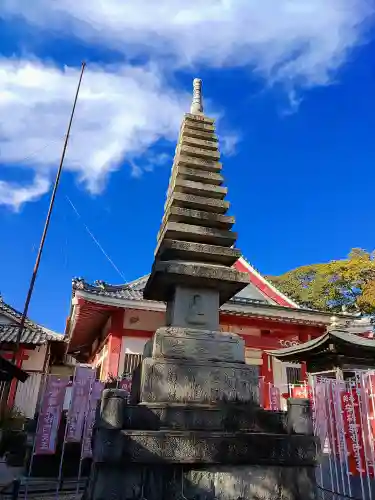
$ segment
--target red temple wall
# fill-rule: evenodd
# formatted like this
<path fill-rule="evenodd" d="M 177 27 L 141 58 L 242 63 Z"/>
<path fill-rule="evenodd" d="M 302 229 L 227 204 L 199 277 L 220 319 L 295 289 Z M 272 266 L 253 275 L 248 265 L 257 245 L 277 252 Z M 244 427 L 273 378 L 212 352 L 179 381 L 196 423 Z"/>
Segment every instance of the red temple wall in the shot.
<path fill-rule="evenodd" d="M 267 319 L 232 316 L 225 314 L 220 317 L 222 331 L 228 331 L 241 335 L 245 341 L 247 362 L 259 365 L 261 374 L 266 382 L 274 382 L 273 370 L 274 362 L 264 351 L 286 347 L 297 344 L 318 336 L 324 332 L 323 328 L 317 327 L 275 322 Z M 104 374 L 118 375 L 122 374 L 122 366 L 125 354 L 141 352 L 141 347 L 153 334 L 158 327 L 165 325 L 165 312 L 146 311 L 134 309 L 117 310 L 113 315 L 107 340 L 108 352 Z M 306 371 L 302 366 L 303 375 Z"/>

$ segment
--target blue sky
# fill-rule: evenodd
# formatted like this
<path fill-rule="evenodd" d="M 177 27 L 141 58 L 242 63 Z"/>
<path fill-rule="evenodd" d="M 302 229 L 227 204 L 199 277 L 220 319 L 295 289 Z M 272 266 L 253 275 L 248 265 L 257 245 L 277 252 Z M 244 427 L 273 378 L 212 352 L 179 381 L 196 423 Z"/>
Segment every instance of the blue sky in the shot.
<path fill-rule="evenodd" d="M 205 2 L 173 0 L 126 2 L 114 0 L 103 2 L 59 0 L 55 2 L 7 0 L 0 13 L 0 292 L 6 302 L 21 310 L 33 267 L 82 60 L 87 63 L 64 170 L 29 315 L 33 319 L 58 331 L 63 331 L 71 300 L 71 279 L 75 276 L 115 283 L 124 281 L 85 231 L 87 225 L 128 282 L 150 271 L 178 130 L 184 112 L 189 109 L 192 78 L 202 77 L 206 113 L 217 117 L 232 214 L 237 217 L 238 245 L 247 259 L 264 274 L 279 274 L 299 265 L 345 257 L 353 246 L 374 250 L 373 223 L 375 215 L 374 183 L 375 179 L 375 86 L 373 10 L 366 0 L 268 0 L 209 0 Z M 75 213 L 68 200 L 73 203 L 81 217 Z"/>

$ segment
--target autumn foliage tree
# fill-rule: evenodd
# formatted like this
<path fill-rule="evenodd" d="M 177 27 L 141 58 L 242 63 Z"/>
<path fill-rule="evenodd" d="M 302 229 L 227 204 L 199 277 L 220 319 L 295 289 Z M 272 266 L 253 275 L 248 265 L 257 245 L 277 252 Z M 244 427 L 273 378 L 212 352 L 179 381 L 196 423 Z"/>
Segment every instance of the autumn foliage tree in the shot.
<path fill-rule="evenodd" d="M 346 259 L 333 261 L 326 263 L 302 266 L 277 277 L 270 277 L 270 279 L 280 290 L 303 306 L 320 310 L 358 312 L 370 314 L 375 314 L 375 252 L 371 253 L 354 247 Z"/>

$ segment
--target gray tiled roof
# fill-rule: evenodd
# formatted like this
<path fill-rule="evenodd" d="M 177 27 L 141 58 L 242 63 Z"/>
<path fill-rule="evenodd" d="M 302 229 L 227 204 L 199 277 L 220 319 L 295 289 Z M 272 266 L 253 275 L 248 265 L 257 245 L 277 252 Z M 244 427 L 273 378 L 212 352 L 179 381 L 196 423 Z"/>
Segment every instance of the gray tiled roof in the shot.
<path fill-rule="evenodd" d="M 148 279 L 149 275 L 146 275 L 124 285 L 111 285 L 99 280 L 93 285 L 86 282 L 81 278 L 77 278 L 73 279 L 73 291 L 81 290 L 97 296 L 137 301 L 143 300 L 143 290 Z M 233 303 L 254 303 L 275 304 L 272 300 L 264 296 L 253 284 L 249 284 L 228 302 Z"/>
<path fill-rule="evenodd" d="M 24 330 L 21 337 L 21 343 L 39 345 L 51 341 L 64 342 L 64 336 L 39 325 L 28 319 L 26 319 Z M 9 305 L 4 302 L 0 295 L 0 315 L 2 313 L 10 319 L 15 321 L 14 323 L 8 324 L 0 324 L 0 342 L 4 342 L 9 343 L 16 342 L 18 333 L 18 323 L 22 316 L 22 314 Z"/>

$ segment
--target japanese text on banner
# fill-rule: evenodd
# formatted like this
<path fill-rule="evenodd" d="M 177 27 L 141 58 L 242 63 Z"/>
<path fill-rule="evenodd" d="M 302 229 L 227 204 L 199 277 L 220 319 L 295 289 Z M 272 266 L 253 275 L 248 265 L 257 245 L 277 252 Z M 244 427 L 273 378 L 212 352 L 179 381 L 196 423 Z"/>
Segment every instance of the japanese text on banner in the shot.
<path fill-rule="evenodd" d="M 364 450 L 364 446 L 361 428 L 361 422 L 359 406 L 359 399 L 355 389 L 342 394 L 342 403 L 344 426 L 346 444 L 348 455 L 348 464 L 350 473 L 354 475 L 362 475 L 366 473 L 366 464 Z"/>
<path fill-rule="evenodd" d="M 34 454 L 36 455 L 55 454 L 58 432 L 61 419 L 66 388 L 69 382 L 69 378 L 61 378 L 57 376 L 49 376 L 44 394 L 42 400 L 41 409 L 38 420 Z"/>
<path fill-rule="evenodd" d="M 67 423 L 66 442 L 80 442 L 82 435 L 85 416 L 88 409 L 88 405 L 91 386 L 95 378 L 95 372 L 89 367 L 84 367 L 80 366 L 76 368 L 72 391 L 72 396 L 69 410 L 68 412 Z"/>
<path fill-rule="evenodd" d="M 89 408 L 85 424 L 83 436 L 82 445 L 81 459 L 88 458 L 92 456 L 92 448 L 91 441 L 92 437 L 96 411 L 98 400 L 100 399 L 104 386 L 103 382 L 97 381 L 93 385 L 89 400 Z"/>

